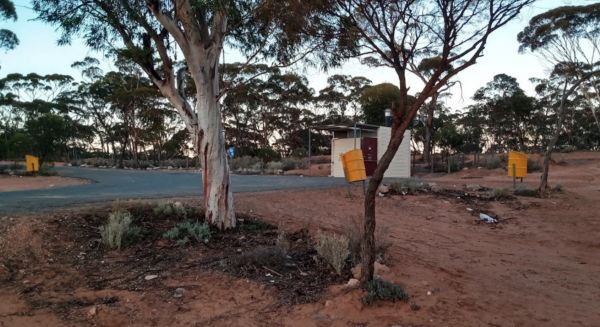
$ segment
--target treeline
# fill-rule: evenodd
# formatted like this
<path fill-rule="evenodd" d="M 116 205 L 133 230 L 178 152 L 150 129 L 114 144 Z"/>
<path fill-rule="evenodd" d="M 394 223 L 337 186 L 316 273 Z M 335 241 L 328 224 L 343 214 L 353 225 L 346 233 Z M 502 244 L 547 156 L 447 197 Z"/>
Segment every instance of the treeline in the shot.
<path fill-rule="evenodd" d="M 105 73 L 98 68 L 99 62 L 91 57 L 71 65 L 82 72 L 79 81 L 68 75 L 10 74 L 0 80 L 0 159 L 21 159 L 27 152 L 37 155 L 44 160 L 77 161 L 86 158 L 102 158 L 102 165 L 145 167 L 150 163 L 159 167 L 166 160 L 193 158 L 189 134 L 175 111 L 160 94 L 155 86 L 134 66 L 125 62 L 116 62 L 118 70 Z M 255 156 L 266 162 L 288 157 L 302 157 L 307 156 L 309 129 L 311 134 L 311 154 L 330 154 L 330 135 L 310 127 L 332 124 L 369 123 L 383 125 L 385 108 L 394 108 L 399 96 L 398 87 L 387 83 L 375 85 L 367 78 L 339 75 L 329 76 L 326 87 L 317 92 L 309 86 L 307 78 L 299 74 L 261 65 L 242 66 L 238 64 L 229 64 L 222 67 L 222 87 L 226 90 L 221 100 L 227 147 L 235 147 L 235 157 Z M 434 152 L 448 157 L 454 154 L 506 153 L 509 149 L 533 152 L 542 151 L 551 136 L 561 92 L 560 78 L 536 79 L 536 96 L 526 95 L 514 77 L 500 73 L 474 94 L 473 104 L 455 113 L 443 104 L 444 92 L 433 103 L 413 123 L 413 147 L 431 165 Z M 581 88 L 580 94 L 569 99 L 567 115 L 556 147 L 568 150 L 600 150 L 600 127 L 594 117 L 597 95 L 589 94 L 590 88 Z M 186 87 L 189 98 L 193 98 L 193 87 Z M 425 116 L 429 111 L 432 119 Z"/>
<path fill-rule="evenodd" d="M 452 112 L 438 101 L 435 106 L 433 123 L 429 127 L 425 118 L 420 118 L 414 125 L 414 139 L 417 151 L 426 141 L 426 130 L 430 127 L 432 135 L 431 147 L 447 157 L 456 154 L 474 154 L 477 161 L 477 154 L 488 153 L 505 153 L 511 150 L 530 152 L 543 152 L 549 140 L 555 133 L 554 126 L 562 92 L 560 80 L 556 75 L 546 79 L 534 79 L 536 96 L 528 96 L 519 85 L 515 78 L 504 74 L 498 74 L 491 81 L 477 90 L 472 99 L 474 103 L 458 112 Z M 579 94 L 568 100 L 566 118 L 559 135 L 557 148 L 564 151 L 585 150 L 600 150 L 600 127 L 595 118 L 595 111 L 598 104 L 595 96 L 589 96 L 590 89 L 581 88 Z"/>
<path fill-rule="evenodd" d="M 125 62 L 116 62 L 118 70 L 105 73 L 100 69 L 98 59 L 86 58 L 71 65 L 82 72 L 79 80 L 67 75 L 9 74 L 0 80 L 0 160 L 22 159 L 25 154 L 37 154 L 43 161 L 52 160 L 76 161 L 87 158 L 101 158 L 102 165 L 145 167 L 149 161 L 158 166 L 165 160 L 194 157 L 190 137 L 177 113 L 159 93 L 156 87 L 134 66 Z M 371 82 L 367 78 L 336 75 L 329 78 L 327 87 L 317 93 L 310 87 L 306 77 L 261 65 L 245 66 L 230 64 L 222 67 L 223 74 L 222 87 L 227 90 L 221 100 L 227 145 L 234 147 L 236 156 L 255 156 L 269 161 L 291 156 L 307 156 L 308 134 L 309 127 L 328 124 L 362 122 L 382 123 L 383 117 L 376 113 L 382 101 L 372 96 L 374 91 L 390 89 L 390 85 L 370 86 Z M 312 154 L 329 153 L 330 139 L 323 132 L 312 130 Z M 193 101 L 192 81 L 187 79 L 185 93 Z"/>

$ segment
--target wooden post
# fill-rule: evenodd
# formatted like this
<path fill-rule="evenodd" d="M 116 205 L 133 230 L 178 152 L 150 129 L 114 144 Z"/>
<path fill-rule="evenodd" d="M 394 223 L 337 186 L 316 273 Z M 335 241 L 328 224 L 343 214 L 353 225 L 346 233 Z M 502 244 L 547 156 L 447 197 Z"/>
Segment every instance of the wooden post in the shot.
<path fill-rule="evenodd" d="M 309 127 L 308 129 L 308 162 L 309 176 L 311 176 L 311 132 Z"/>
<path fill-rule="evenodd" d="M 516 163 L 513 163 L 512 168 L 513 184 L 513 188 L 516 189 Z"/>

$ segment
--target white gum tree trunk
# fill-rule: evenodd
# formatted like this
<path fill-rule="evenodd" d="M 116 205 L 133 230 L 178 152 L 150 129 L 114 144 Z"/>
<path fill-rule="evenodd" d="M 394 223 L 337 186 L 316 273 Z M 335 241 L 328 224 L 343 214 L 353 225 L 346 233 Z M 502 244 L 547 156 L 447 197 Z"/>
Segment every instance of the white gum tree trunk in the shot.
<path fill-rule="evenodd" d="M 175 75 L 173 61 L 169 56 L 168 47 L 163 38 L 147 25 L 143 25 L 153 40 L 163 65 L 164 76 L 158 76 L 151 64 L 143 66 L 161 92 L 178 111 L 190 134 L 202 168 L 203 195 L 206 221 L 220 229 L 232 228 L 236 226 L 236 220 L 230 183 L 230 174 L 227 160 L 219 100 L 220 93 L 218 63 L 222 51 L 227 24 L 227 8 L 216 9 L 212 13 L 212 23 L 198 18 L 189 0 L 178 0 L 173 2 L 174 16 L 170 15 L 169 10 L 164 10 L 160 1 L 146 0 L 149 9 L 158 21 L 178 45 L 185 58 L 187 72 L 194 81 L 195 91 L 195 105 L 191 104 L 186 98 L 183 79 L 179 80 L 179 72 Z"/>
<path fill-rule="evenodd" d="M 197 95 L 196 110 L 198 117 L 196 137 L 196 146 L 203 171 L 202 177 L 204 194 L 204 203 L 206 211 L 206 217 L 209 222 L 221 229 L 225 229 L 235 227 L 236 223 L 232 194 L 230 186 L 230 172 L 225 148 L 224 131 L 221 118 L 220 104 L 217 99 L 219 87 L 218 82 L 218 56 L 211 58 L 211 62 L 206 65 L 201 65 L 199 71 L 191 73 L 196 82 Z"/>

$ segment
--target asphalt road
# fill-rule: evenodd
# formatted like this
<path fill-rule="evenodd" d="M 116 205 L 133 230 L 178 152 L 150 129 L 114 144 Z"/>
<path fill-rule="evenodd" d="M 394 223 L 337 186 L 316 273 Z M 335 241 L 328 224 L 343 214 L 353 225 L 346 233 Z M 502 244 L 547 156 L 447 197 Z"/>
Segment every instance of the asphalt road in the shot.
<path fill-rule="evenodd" d="M 198 195 L 202 194 L 202 185 L 200 173 L 195 172 L 178 172 L 102 169 L 75 167 L 57 167 L 56 169 L 61 176 L 76 177 L 92 180 L 92 184 L 77 185 L 50 189 L 8 192 L 0 192 L 0 214 L 32 212 L 77 204 L 100 202 L 123 199 L 173 197 Z M 232 175 L 232 186 L 233 192 L 251 192 L 289 189 L 320 188 L 345 185 L 344 180 L 340 178 L 320 177 L 236 175 Z"/>

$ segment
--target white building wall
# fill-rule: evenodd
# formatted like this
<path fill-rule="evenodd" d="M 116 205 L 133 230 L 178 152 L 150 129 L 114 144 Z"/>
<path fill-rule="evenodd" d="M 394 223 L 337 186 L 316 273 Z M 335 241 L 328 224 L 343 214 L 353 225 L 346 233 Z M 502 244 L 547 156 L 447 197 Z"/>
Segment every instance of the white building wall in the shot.
<path fill-rule="evenodd" d="M 331 162 L 331 175 L 334 177 L 345 177 L 341 160 L 340 155 L 346 152 L 354 149 L 354 138 L 342 138 L 338 139 L 332 139 Z M 356 143 L 357 148 L 360 148 L 360 139 L 357 138 Z"/>
<path fill-rule="evenodd" d="M 407 178 L 411 176 L 411 158 L 410 145 L 411 135 L 410 130 L 405 131 L 403 140 L 396 154 L 384 176 L 387 178 Z M 331 176 L 336 177 L 344 177 L 343 167 L 341 161 L 340 155 L 346 152 L 354 149 L 354 138 L 337 138 L 332 140 L 331 163 Z M 377 150 L 378 160 L 380 159 L 387 148 L 391 134 L 391 128 L 387 127 L 380 127 L 377 131 Z M 356 139 L 356 147 L 360 149 L 360 139 Z"/>
<path fill-rule="evenodd" d="M 385 174 L 384 177 L 391 178 L 393 177 L 400 178 L 406 177 L 407 178 L 411 176 L 411 154 L 410 147 L 411 135 L 410 130 L 406 130 L 404 134 L 403 140 L 397 152 Z M 391 127 L 379 127 L 377 135 L 377 150 L 378 160 L 382 157 L 388 146 L 391 135 Z"/>

